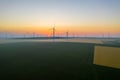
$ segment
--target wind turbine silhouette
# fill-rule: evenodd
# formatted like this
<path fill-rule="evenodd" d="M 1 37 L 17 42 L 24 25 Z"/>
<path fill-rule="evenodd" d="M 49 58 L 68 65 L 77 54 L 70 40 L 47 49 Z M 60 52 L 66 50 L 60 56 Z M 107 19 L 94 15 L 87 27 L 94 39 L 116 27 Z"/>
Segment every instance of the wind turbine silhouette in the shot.
<path fill-rule="evenodd" d="M 66 37 L 68 40 L 69 31 L 67 31 L 66 33 Z"/>
<path fill-rule="evenodd" d="M 33 38 L 35 38 L 35 32 L 33 32 Z"/>
<path fill-rule="evenodd" d="M 54 40 L 55 36 L 55 29 L 56 31 L 55 26 L 54 24 L 53 28 L 49 29 L 52 30 L 52 37 Z"/>

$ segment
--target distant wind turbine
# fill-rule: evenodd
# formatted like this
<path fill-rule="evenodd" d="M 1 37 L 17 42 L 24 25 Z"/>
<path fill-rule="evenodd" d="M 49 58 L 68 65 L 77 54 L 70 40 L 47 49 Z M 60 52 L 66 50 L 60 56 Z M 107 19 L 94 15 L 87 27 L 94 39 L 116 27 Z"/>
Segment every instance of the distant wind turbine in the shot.
<path fill-rule="evenodd" d="M 67 40 L 68 39 L 69 33 L 67 30 L 66 35 Z"/>
<path fill-rule="evenodd" d="M 52 30 L 52 37 L 55 38 L 55 32 L 56 28 L 55 30 L 55 24 L 54 27 L 49 30 Z"/>
<path fill-rule="evenodd" d="M 35 32 L 33 32 L 33 38 L 35 38 Z"/>

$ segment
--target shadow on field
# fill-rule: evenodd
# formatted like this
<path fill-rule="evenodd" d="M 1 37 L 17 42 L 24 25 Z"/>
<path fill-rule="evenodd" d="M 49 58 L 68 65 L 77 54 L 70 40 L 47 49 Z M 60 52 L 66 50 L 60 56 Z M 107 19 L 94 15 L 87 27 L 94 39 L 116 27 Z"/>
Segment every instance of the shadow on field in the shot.
<path fill-rule="evenodd" d="M 93 67 L 93 58 L 94 46 L 93 44 L 77 43 L 73 43 L 55 42 L 32 42 L 22 42 L 20 43 L 15 43 L 1 44 L 0 47 L 0 62 L 1 60 L 0 67 L 0 72 L 3 79 L 8 79 L 6 78 L 13 80 L 13 79 L 20 80 L 51 80 L 49 79 L 56 80 L 98 80 L 96 72 Z"/>

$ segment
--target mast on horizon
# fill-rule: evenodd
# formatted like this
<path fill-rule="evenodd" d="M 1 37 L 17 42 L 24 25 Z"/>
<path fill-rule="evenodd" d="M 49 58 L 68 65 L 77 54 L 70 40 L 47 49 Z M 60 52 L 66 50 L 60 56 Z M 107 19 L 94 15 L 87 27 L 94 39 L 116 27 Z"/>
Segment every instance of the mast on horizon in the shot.
<path fill-rule="evenodd" d="M 66 35 L 67 40 L 68 39 L 69 33 L 67 30 Z"/>
<path fill-rule="evenodd" d="M 53 28 L 51 28 L 52 32 L 52 38 L 55 38 L 55 32 L 56 28 L 55 30 L 55 24 Z"/>
<path fill-rule="evenodd" d="M 35 38 L 35 32 L 33 32 L 33 38 Z"/>

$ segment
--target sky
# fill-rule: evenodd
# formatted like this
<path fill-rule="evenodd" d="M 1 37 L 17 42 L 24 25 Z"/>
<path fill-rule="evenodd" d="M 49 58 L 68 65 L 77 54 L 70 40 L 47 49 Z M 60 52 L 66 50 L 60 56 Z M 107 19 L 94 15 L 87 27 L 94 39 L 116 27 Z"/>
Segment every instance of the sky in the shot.
<path fill-rule="evenodd" d="M 38 34 L 42 34 L 49 35 L 51 34 L 51 30 L 50 29 L 55 25 L 56 30 L 56 34 L 63 34 L 67 31 L 68 31 L 72 34 L 120 34 L 120 0 L 0 0 L 0 32 L 4 32 L 23 33 L 32 33 L 34 32 Z"/>

